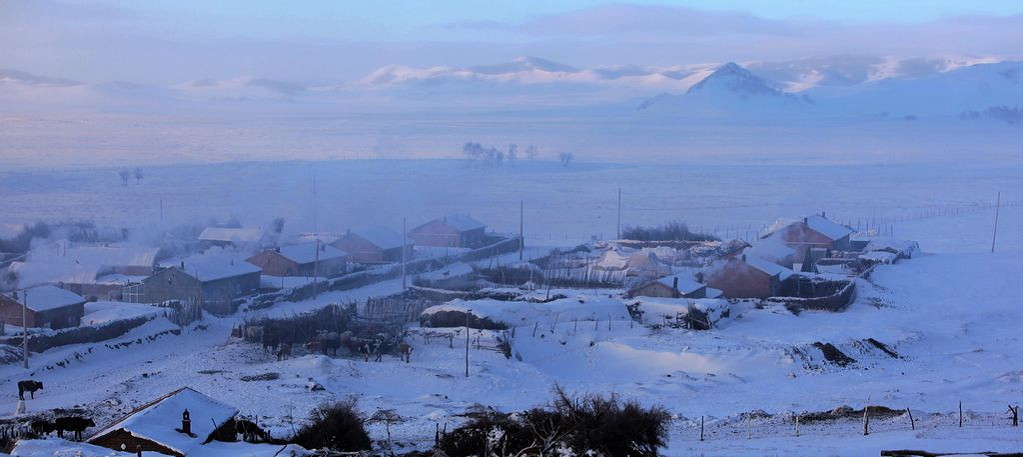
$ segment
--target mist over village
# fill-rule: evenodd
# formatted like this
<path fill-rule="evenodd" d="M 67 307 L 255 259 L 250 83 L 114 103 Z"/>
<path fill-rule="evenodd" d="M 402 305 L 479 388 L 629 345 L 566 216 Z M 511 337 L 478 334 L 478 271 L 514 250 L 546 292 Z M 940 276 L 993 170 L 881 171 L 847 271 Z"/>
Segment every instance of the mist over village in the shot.
<path fill-rule="evenodd" d="M 109 457 L 300 456 L 855 456 L 1020 455 L 1023 451 L 1018 408 L 1023 399 L 1023 286 L 1023 5 L 1017 2 L 658 0 L 613 3 L 600 0 L 533 1 L 221 2 L 14 0 L 0 3 L 0 455 Z"/>

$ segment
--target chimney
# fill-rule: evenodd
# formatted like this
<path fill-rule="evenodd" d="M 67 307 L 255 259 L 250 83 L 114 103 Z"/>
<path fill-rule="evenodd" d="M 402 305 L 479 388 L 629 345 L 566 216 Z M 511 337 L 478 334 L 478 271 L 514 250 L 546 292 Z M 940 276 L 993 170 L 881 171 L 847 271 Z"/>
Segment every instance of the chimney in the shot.
<path fill-rule="evenodd" d="M 185 263 L 186 262 L 182 261 L 180 263 L 180 269 L 184 270 L 185 268 Z"/>
<path fill-rule="evenodd" d="M 744 263 L 747 259 L 747 258 L 746 254 L 742 254 L 741 259 Z"/>
<path fill-rule="evenodd" d="M 185 409 L 182 415 L 182 419 L 181 432 L 187 435 L 191 435 L 191 431 L 190 427 L 191 423 L 189 410 Z"/>
<path fill-rule="evenodd" d="M 676 276 L 674 277 L 673 278 L 673 289 L 674 297 L 677 298 L 681 295 L 680 294 L 678 286 L 678 277 Z"/>
<path fill-rule="evenodd" d="M 803 220 L 804 225 L 807 224 L 808 224 L 808 218 L 804 217 Z"/>
<path fill-rule="evenodd" d="M 826 217 L 826 214 L 823 210 L 821 213 L 821 217 Z"/>
<path fill-rule="evenodd" d="M 281 251 L 280 247 L 278 246 L 279 247 L 275 247 L 275 249 L 274 249 L 276 253 L 280 253 Z"/>

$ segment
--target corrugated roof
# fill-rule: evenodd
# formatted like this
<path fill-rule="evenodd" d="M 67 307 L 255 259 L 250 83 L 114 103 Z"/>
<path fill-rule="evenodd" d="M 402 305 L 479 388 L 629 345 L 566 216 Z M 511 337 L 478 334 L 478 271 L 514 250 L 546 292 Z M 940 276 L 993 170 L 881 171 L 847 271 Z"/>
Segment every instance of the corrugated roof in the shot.
<path fill-rule="evenodd" d="M 51 285 L 44 285 L 29 289 L 18 294 L 18 303 L 25 304 L 27 295 L 27 308 L 37 312 L 50 310 L 85 302 L 84 298 L 70 291 Z"/>
<path fill-rule="evenodd" d="M 806 223 L 809 228 L 822 234 L 833 240 L 837 240 L 853 233 L 853 230 L 845 226 L 819 215 L 814 215 L 806 218 Z"/>
<path fill-rule="evenodd" d="M 401 234 L 386 227 L 379 226 L 368 229 L 360 230 L 354 233 L 378 247 L 384 250 L 398 248 L 402 247 L 403 243 Z M 406 237 L 405 244 L 409 246 L 413 245 L 414 241 Z"/>
<path fill-rule="evenodd" d="M 139 408 L 91 437 L 89 442 L 118 430 L 123 430 L 133 435 L 159 444 L 187 456 L 190 449 L 203 444 L 218 427 L 237 415 L 238 410 L 205 395 L 189 387 L 184 387 Z M 192 432 L 195 436 L 190 436 L 178 431 L 182 425 L 182 415 L 186 408 L 189 412 Z"/>
<path fill-rule="evenodd" d="M 239 260 L 211 259 L 201 259 L 190 263 L 186 261 L 184 265 L 183 271 L 187 274 L 192 276 L 203 282 L 239 276 L 252 273 L 257 273 L 262 271 L 260 268 L 245 261 Z"/>
<path fill-rule="evenodd" d="M 261 240 L 265 234 L 263 230 L 256 228 L 234 228 L 208 227 L 203 230 L 197 239 L 203 241 L 226 242 L 257 242 Z"/>
<path fill-rule="evenodd" d="M 296 245 L 282 246 L 280 248 L 281 255 L 300 264 L 314 263 L 317 259 L 326 260 L 348 257 L 348 253 L 329 245 L 320 243 L 313 242 Z M 321 248 L 317 257 L 317 246 Z"/>
<path fill-rule="evenodd" d="M 461 232 L 478 229 L 487 227 L 486 225 L 466 215 L 454 214 L 456 215 L 449 215 L 440 220 L 441 222 Z"/>

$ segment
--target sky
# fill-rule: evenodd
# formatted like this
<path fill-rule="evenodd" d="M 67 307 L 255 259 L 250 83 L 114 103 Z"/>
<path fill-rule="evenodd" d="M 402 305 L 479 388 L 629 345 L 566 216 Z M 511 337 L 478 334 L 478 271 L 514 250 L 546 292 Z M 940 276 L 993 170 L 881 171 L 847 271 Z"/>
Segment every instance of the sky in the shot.
<path fill-rule="evenodd" d="M 424 67 L 497 63 L 523 56 L 538 56 L 577 66 L 626 64 L 661 65 L 753 60 L 774 61 L 833 55 L 866 54 L 906 57 L 967 56 L 1019 57 L 1023 37 L 1023 5 L 1022 1 L 878 0 L 827 2 L 804 0 L 776 1 L 735 0 L 651 1 L 640 3 L 612 3 L 592 0 L 526 1 L 452 0 L 431 2 L 384 0 L 369 2 L 234 0 L 211 2 L 159 0 L 141 2 L 122 0 L 7 0 L 0 3 L 0 67 L 87 82 L 122 81 L 169 85 L 208 78 L 263 77 L 318 83 L 361 78 L 379 67 L 394 64 Z"/>

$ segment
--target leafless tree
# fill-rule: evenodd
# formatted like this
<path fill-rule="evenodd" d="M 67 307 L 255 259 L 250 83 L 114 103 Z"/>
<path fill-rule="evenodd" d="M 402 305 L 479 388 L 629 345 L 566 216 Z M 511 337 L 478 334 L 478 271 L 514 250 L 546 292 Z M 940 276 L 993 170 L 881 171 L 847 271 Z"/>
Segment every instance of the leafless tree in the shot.
<path fill-rule="evenodd" d="M 514 167 L 514 163 L 517 159 L 518 151 L 518 145 L 513 143 L 508 146 L 508 150 L 506 156 L 507 162 Z"/>
<path fill-rule="evenodd" d="M 570 152 L 564 152 L 559 154 L 559 157 L 561 162 L 563 166 L 568 166 L 570 162 L 574 159 L 574 154 Z"/>
<path fill-rule="evenodd" d="M 139 184 L 141 180 L 144 176 L 143 169 L 140 167 L 135 167 L 133 171 L 134 176 L 136 180 L 137 184 Z"/>
<path fill-rule="evenodd" d="M 121 179 L 123 185 L 127 186 L 131 173 L 128 169 L 123 169 L 119 171 L 119 175 Z"/>
<path fill-rule="evenodd" d="M 539 151 L 537 147 L 533 145 L 529 145 L 526 150 L 526 155 L 529 160 L 534 160 L 538 157 Z"/>

